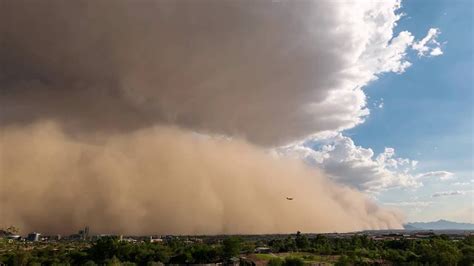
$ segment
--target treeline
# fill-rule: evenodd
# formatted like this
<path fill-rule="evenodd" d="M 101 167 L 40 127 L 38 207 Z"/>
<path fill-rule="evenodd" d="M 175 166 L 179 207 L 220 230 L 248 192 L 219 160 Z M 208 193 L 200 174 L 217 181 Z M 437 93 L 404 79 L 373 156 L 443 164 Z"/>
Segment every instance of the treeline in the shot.
<path fill-rule="evenodd" d="M 329 238 L 323 235 L 309 238 L 302 234 L 298 233 L 287 238 L 271 239 L 247 240 L 237 237 L 229 237 L 222 240 L 202 243 L 191 242 L 176 238 L 168 240 L 162 243 L 138 242 L 134 243 L 120 240 L 113 237 L 105 237 L 91 243 L 85 242 L 26 243 L 17 241 L 9 242 L 5 240 L 0 240 L 0 264 L 13 265 L 156 265 L 164 263 L 169 264 L 187 264 L 229 262 L 248 255 L 254 252 L 256 246 L 267 246 L 275 253 L 280 253 L 305 252 L 317 255 L 330 255 L 339 257 L 338 265 L 356 265 L 383 264 L 389 262 L 398 265 L 474 265 L 474 235 L 458 241 L 450 239 L 446 236 L 433 236 L 427 239 L 408 239 L 375 241 L 364 235 L 356 235 L 349 238 Z M 296 257 L 290 256 L 285 258 L 274 258 L 269 261 L 269 265 L 303 265 L 303 259 Z M 240 264 L 252 264 L 248 260 L 240 259 Z"/>
<path fill-rule="evenodd" d="M 408 239 L 404 238 L 397 240 L 381 240 L 377 241 L 372 239 L 366 235 L 355 235 L 350 238 L 329 238 L 323 235 L 318 235 L 313 238 L 308 238 L 298 232 L 295 237 L 289 237 L 285 239 L 278 239 L 269 241 L 268 245 L 271 247 L 273 252 L 288 252 L 303 251 L 321 255 L 341 255 L 340 260 L 340 265 L 361 264 L 368 262 L 386 261 L 398 264 L 427 265 L 474 265 L 474 236 L 469 236 L 462 240 L 451 240 L 447 235 L 432 236 L 427 239 Z"/>
<path fill-rule="evenodd" d="M 0 262 L 9 265 L 111 265 L 153 265 L 161 263 L 182 264 L 213 263 L 226 261 L 240 254 L 243 246 L 242 240 L 236 237 L 228 237 L 218 244 L 188 243 L 179 239 L 175 239 L 162 243 L 140 242 L 132 243 L 134 242 L 121 241 L 115 237 L 103 237 L 86 247 L 79 241 L 75 247 L 70 241 L 68 244 L 59 242 L 46 244 L 44 243 L 30 244 L 31 247 L 25 248 L 24 244 L 17 242 L 8 243 L 4 242 L 0 248 L 4 251 L 0 253 Z"/>

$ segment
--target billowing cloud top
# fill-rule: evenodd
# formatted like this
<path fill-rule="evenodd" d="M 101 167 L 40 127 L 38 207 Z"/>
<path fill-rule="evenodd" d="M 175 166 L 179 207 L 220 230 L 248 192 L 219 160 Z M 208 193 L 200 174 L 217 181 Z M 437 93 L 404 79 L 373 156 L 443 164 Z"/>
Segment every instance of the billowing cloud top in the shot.
<path fill-rule="evenodd" d="M 383 71 L 402 72 L 411 64 L 404 59 L 407 48 L 412 46 L 422 53 L 428 52 L 423 47 L 434 40 L 438 31 L 430 31 L 429 36 L 417 43 L 408 31 L 393 37 L 393 29 L 400 16 L 397 12 L 399 1 L 336 2 L 332 1 L 218 1 L 214 0 L 194 1 L 83 1 L 68 3 L 59 0 L 43 1 L 18 1 L 3 1 L 0 13 L 0 28 L 2 44 L 0 48 L 0 66 L 0 82 L 2 93 L 0 103 L 3 108 L 0 118 L 1 124 L 22 123 L 44 118 L 60 120 L 64 126 L 75 130 L 123 130 L 136 129 L 158 123 L 169 123 L 194 130 L 243 137 L 255 143 L 266 145 L 282 144 L 320 131 L 350 128 L 361 122 L 368 113 L 364 94 L 360 88 Z"/>

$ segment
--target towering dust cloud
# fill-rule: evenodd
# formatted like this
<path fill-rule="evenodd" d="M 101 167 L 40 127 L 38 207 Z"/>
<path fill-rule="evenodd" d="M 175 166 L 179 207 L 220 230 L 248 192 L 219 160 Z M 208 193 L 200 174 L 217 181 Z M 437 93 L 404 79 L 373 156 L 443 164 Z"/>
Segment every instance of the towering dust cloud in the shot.
<path fill-rule="evenodd" d="M 265 149 L 321 131 L 348 128 L 360 122 L 365 112 L 363 92 L 340 89 L 354 81 L 352 56 L 362 52 L 365 40 L 353 32 L 354 24 L 342 23 L 349 9 L 364 19 L 374 4 L 366 4 L 365 10 L 323 1 L 186 1 L 58 1 L 5 0 L 0 3 L 0 226 L 14 224 L 26 231 L 69 232 L 87 224 L 99 232 L 142 233 L 265 233 L 304 231 L 342 231 L 375 228 L 401 227 L 400 218 L 394 212 L 378 208 L 361 193 L 335 184 L 322 175 L 296 161 L 272 158 Z M 338 107 L 334 100 L 339 94 L 345 101 Z M 295 197 L 294 201 L 285 201 L 286 195 Z"/>
<path fill-rule="evenodd" d="M 258 148 L 239 140 L 211 139 L 171 127 L 154 127 L 134 132 L 93 138 L 81 141 L 68 137 L 54 123 L 42 123 L 26 128 L 4 128 L 2 132 L 1 179 L 2 218 L 23 228 L 45 232 L 68 232 L 87 224 L 99 232 L 126 233 L 262 233 L 291 232 L 298 230 L 313 232 L 345 231 L 374 228 L 392 228 L 400 226 L 400 220 L 394 213 L 381 209 L 369 201 L 360 193 L 334 184 L 320 174 L 298 162 L 273 158 Z M 294 201 L 286 201 L 287 196 L 295 197 Z"/>

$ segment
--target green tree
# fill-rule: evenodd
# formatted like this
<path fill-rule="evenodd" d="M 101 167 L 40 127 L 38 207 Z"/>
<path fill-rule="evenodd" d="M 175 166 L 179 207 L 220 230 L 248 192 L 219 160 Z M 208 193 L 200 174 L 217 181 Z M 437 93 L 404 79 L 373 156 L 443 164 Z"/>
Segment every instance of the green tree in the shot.
<path fill-rule="evenodd" d="M 202 264 L 216 262 L 219 260 L 219 255 L 216 249 L 208 245 L 202 244 L 198 244 L 192 247 L 192 256 L 194 260 L 193 262 L 195 263 Z"/>
<path fill-rule="evenodd" d="M 183 252 L 174 256 L 170 259 L 170 263 L 173 264 L 189 264 L 193 262 L 194 260 L 191 253 L 188 251 L 183 251 Z"/>
<path fill-rule="evenodd" d="M 309 246 L 309 242 L 308 238 L 304 235 L 303 236 L 299 230 L 296 235 L 295 242 L 296 245 L 299 250 L 304 250 L 308 248 Z"/>
<path fill-rule="evenodd" d="M 240 254 L 241 246 L 241 239 L 237 237 L 229 237 L 225 239 L 224 239 L 222 247 L 223 251 L 223 255 L 224 259 L 228 259 L 232 257 L 234 257 Z"/>
<path fill-rule="evenodd" d="M 296 244 L 295 239 L 294 239 L 291 237 L 287 237 L 284 241 L 284 251 L 296 251 L 297 249 L 297 248 Z"/>
<path fill-rule="evenodd" d="M 117 257 L 113 256 L 112 258 L 108 259 L 105 260 L 105 265 L 110 266 L 121 266 L 121 262 Z"/>

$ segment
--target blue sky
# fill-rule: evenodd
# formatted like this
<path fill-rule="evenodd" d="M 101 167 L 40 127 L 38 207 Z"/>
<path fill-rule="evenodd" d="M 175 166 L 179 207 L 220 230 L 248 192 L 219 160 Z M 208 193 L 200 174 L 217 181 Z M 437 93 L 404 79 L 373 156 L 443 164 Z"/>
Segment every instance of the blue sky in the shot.
<path fill-rule="evenodd" d="M 414 51 L 409 51 L 408 55 L 412 64 L 403 74 L 385 73 L 365 88 L 371 113 L 366 122 L 343 133 L 352 138 L 357 145 L 372 148 L 376 154 L 382 152 L 385 147 L 394 147 L 397 156 L 419 161 L 416 170 L 420 172 L 443 170 L 454 173 L 455 178 L 449 181 L 429 180 L 419 189 L 394 189 L 380 193 L 377 197 L 380 202 L 432 202 L 428 205 L 405 208 L 409 220 L 425 220 L 447 218 L 462 220 L 469 219 L 469 211 L 472 219 L 473 189 L 474 183 L 467 184 L 473 179 L 473 131 L 474 39 L 473 31 L 474 1 L 403 1 L 401 11 L 406 14 L 399 22 L 396 31 L 405 30 L 412 32 L 414 36 L 423 36 L 430 27 L 440 28 L 441 32 L 438 41 L 442 43 L 443 55 L 435 57 L 418 57 Z M 471 193 L 433 198 L 433 194 L 440 191 L 458 191 L 471 189 Z M 377 108 L 380 103 L 383 98 L 383 108 Z"/>

